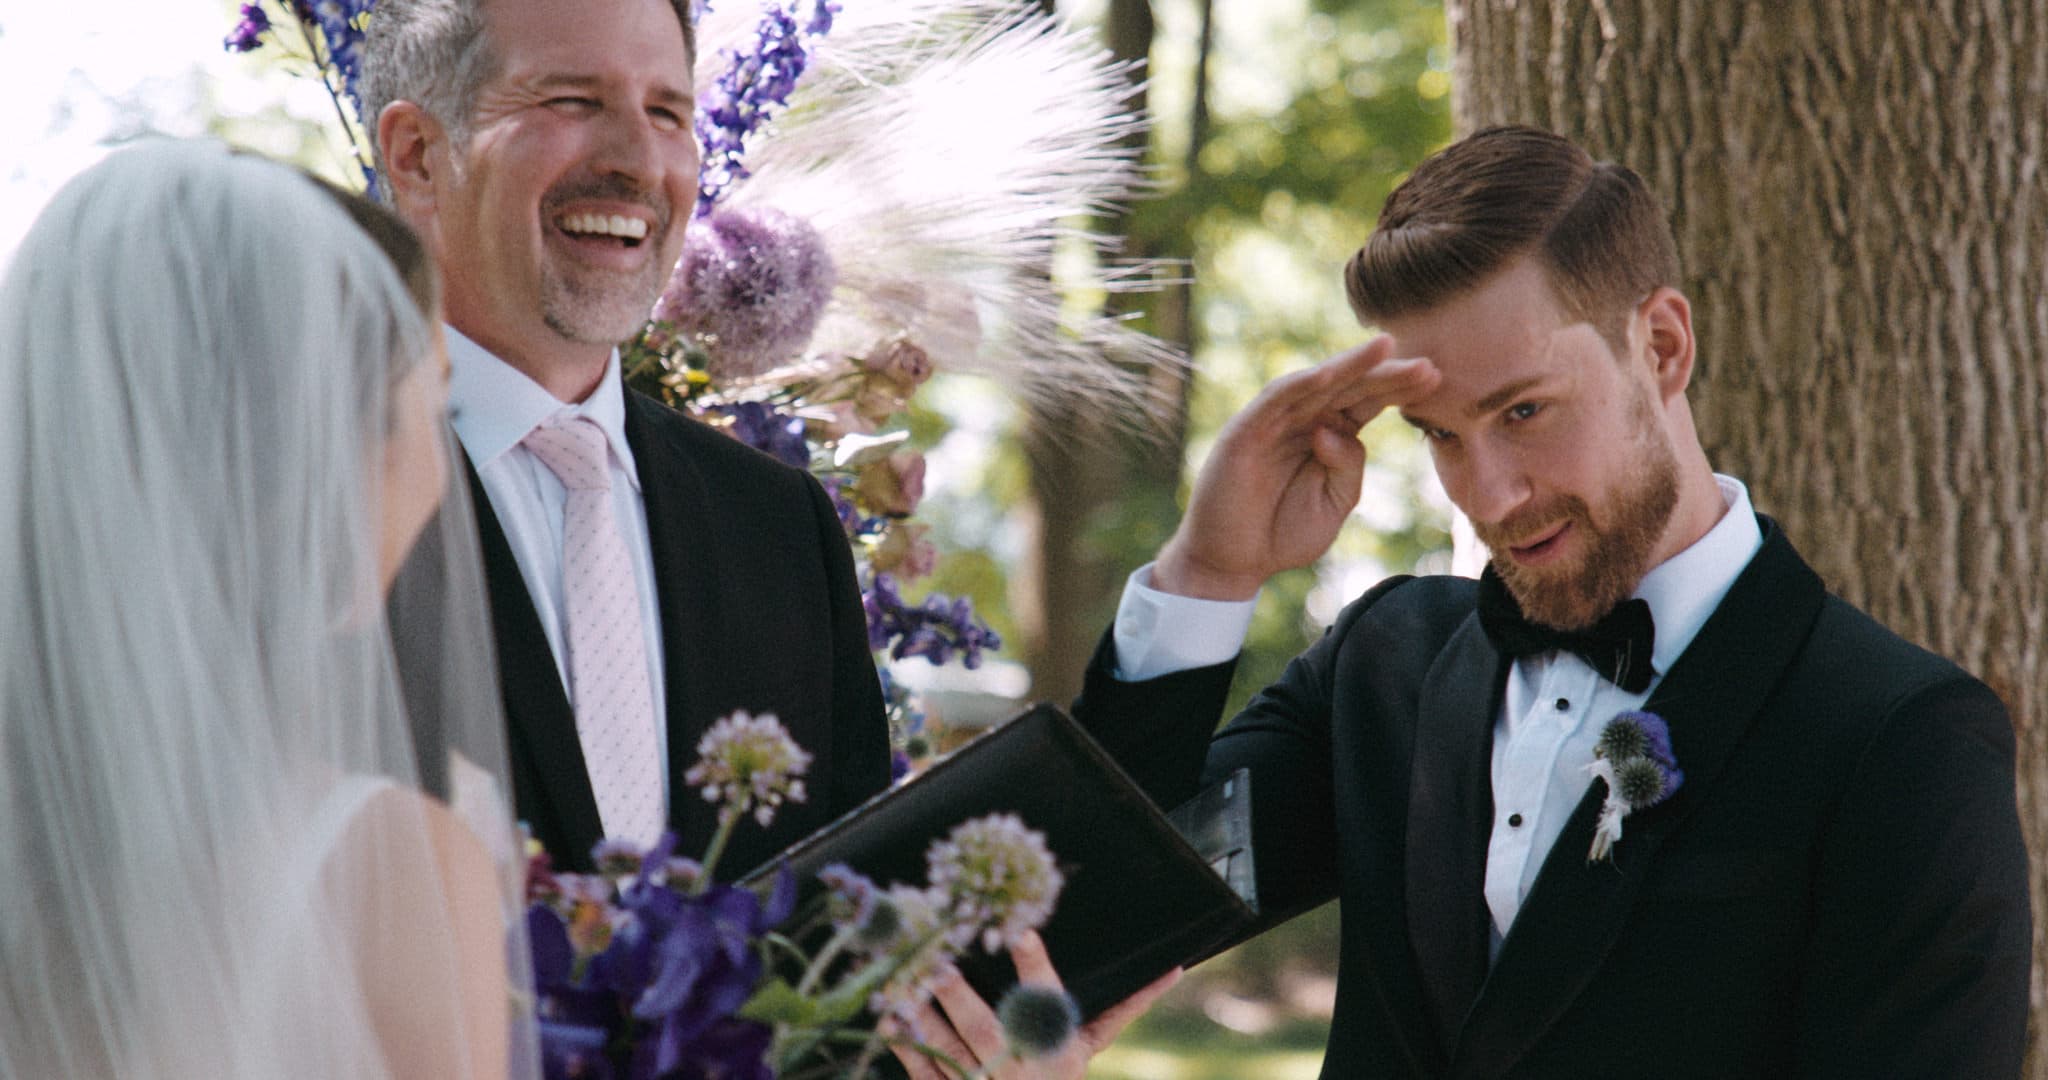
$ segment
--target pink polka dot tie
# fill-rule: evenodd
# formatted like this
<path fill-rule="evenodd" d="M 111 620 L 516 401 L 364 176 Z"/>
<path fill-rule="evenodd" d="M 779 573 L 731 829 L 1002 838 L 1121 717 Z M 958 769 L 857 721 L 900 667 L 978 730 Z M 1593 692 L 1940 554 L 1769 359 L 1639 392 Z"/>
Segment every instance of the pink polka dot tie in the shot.
<path fill-rule="evenodd" d="M 606 435 L 596 423 L 584 417 L 556 415 L 528 434 L 522 442 L 566 487 L 562 557 L 563 590 L 567 615 L 568 668 L 577 730 L 606 836 L 651 846 L 666 825 L 662 774 L 641 614 L 630 556 L 612 509 Z"/>

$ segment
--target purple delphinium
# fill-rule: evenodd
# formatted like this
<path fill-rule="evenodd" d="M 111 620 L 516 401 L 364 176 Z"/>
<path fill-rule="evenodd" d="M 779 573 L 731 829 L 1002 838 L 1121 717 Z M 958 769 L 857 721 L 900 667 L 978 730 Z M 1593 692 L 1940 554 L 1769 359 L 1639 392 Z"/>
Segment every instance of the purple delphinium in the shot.
<path fill-rule="evenodd" d="M 828 33 L 838 5 L 827 0 L 794 0 L 787 9 L 779 5 L 767 11 L 753 32 L 751 45 L 729 50 L 730 65 L 700 102 L 694 122 L 703 150 L 697 214 L 707 215 L 730 187 L 750 174 L 742 162 L 746 139 L 788 100 L 810 59 L 804 41 Z M 800 25 L 795 13 L 808 5 L 811 16 Z"/>
<path fill-rule="evenodd" d="M 638 1080 L 677 1076 L 772 1080 L 764 1055 L 773 1032 L 768 1026 L 734 1016 L 761 978 L 763 962 L 755 942 L 790 915 L 796 897 L 794 875 L 784 868 L 766 902 L 750 890 L 714 882 L 696 895 L 681 894 L 660 879 L 675 842 L 671 833 L 648 855 L 638 876 L 620 886 L 616 905 L 623 917 L 604 948 L 581 965 L 560 912 L 538 904 L 527 913 L 535 981 L 541 1000 L 539 1025 L 547 1077 L 614 1075 L 604 1051 L 618 1044 L 618 1033 L 637 1027 L 624 1075 Z"/>
<path fill-rule="evenodd" d="M 820 479 L 832 501 L 841 523 L 851 541 L 878 535 L 889 523 L 887 518 L 878 515 L 872 516 L 862 514 L 846 491 L 853 481 L 845 477 L 827 476 Z"/>
<path fill-rule="evenodd" d="M 734 404 L 714 407 L 711 412 L 730 419 L 730 433 L 744 443 L 798 469 L 808 467 L 810 459 L 810 449 L 804 437 L 805 424 L 801 418 L 778 412 L 773 406 L 763 402 L 743 402 Z"/>
<path fill-rule="evenodd" d="M 935 665 L 944 665 L 959 652 L 962 665 L 972 670 L 979 666 L 983 651 L 1002 647 L 998 634 L 974 616 L 971 600 L 964 597 L 954 598 L 934 593 L 917 606 L 905 602 L 892 575 L 878 573 L 862 595 L 868 618 L 870 648 L 876 650 L 888 649 L 893 660 L 921 655 Z"/>
<path fill-rule="evenodd" d="M 238 11 L 242 19 L 224 41 L 224 46 L 228 51 L 245 53 L 260 48 L 262 36 L 272 29 L 268 15 L 258 3 L 243 3 Z"/>

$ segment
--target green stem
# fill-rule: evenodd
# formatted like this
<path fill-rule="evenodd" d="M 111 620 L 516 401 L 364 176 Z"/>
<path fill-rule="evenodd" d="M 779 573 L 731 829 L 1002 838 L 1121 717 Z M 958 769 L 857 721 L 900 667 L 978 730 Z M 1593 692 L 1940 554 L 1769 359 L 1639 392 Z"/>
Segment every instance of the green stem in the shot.
<path fill-rule="evenodd" d="M 692 889 L 692 895 L 701 895 L 711 883 L 716 865 L 721 858 L 745 808 L 743 805 L 740 809 L 721 812 L 718 829 L 711 841 L 701 864 L 702 872 Z"/>
<path fill-rule="evenodd" d="M 842 954 L 857 932 L 857 928 L 849 927 L 836 933 L 810 964 L 798 984 L 797 993 L 808 996 L 814 990 L 830 965 Z"/>

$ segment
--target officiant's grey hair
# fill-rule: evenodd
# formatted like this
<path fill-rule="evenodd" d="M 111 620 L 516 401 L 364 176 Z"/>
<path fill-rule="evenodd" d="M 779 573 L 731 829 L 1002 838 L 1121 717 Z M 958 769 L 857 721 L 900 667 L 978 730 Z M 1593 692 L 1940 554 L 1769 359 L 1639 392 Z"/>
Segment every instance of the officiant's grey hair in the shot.
<path fill-rule="evenodd" d="M 377 119 L 392 102 L 405 100 L 417 103 L 444 126 L 458 145 L 466 144 L 479 90 L 499 72 L 499 58 L 490 45 L 483 0 L 380 0 L 368 25 L 360 72 L 362 121 L 374 145 Z M 668 0 L 678 20 L 686 50 L 694 63 L 696 49 L 694 27 L 690 18 L 690 0 Z"/>

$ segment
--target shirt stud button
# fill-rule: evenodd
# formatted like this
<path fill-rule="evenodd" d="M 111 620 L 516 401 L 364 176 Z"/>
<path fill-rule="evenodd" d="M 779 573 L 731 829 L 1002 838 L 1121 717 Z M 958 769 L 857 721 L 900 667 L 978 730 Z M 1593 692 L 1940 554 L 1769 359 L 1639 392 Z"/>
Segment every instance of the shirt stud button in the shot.
<path fill-rule="evenodd" d="M 1566 698 L 1561 697 L 1556 700 L 1554 704 L 1557 711 L 1567 711 L 1570 707 L 1570 701 Z"/>
<path fill-rule="evenodd" d="M 1523 822 L 1523 817 L 1518 813 L 1509 816 L 1508 823 L 1511 828 L 1519 828 Z"/>

